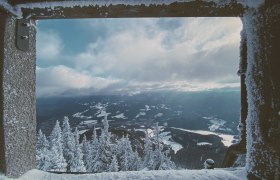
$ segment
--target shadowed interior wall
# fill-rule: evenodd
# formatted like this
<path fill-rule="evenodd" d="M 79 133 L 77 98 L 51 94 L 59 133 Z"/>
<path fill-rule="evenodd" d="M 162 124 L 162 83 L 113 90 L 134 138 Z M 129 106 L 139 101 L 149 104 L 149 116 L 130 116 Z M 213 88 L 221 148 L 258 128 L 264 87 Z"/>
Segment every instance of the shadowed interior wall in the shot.
<path fill-rule="evenodd" d="M 35 168 L 36 140 L 36 134 L 35 91 L 35 71 L 36 67 L 35 64 L 36 42 L 35 44 L 36 36 L 36 30 L 31 25 L 29 51 L 25 52 L 18 50 L 15 43 L 16 27 L 17 18 L 10 16 L 1 16 L 0 24 L 1 24 L 0 36 L 1 44 L 0 46 L 1 50 L 0 54 L 1 62 L 1 103 L 0 132 L 1 157 L 0 165 L 1 171 L 3 171 L 10 177 L 17 177 L 29 170 Z"/>

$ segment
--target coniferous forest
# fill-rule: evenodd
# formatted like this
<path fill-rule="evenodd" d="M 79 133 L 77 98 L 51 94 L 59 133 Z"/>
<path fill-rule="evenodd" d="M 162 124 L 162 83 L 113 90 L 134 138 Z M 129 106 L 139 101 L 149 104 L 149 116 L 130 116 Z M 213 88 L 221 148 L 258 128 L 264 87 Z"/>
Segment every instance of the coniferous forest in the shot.
<path fill-rule="evenodd" d="M 59 172 L 85 172 L 94 173 L 107 172 L 128 171 L 151 170 L 161 170 L 176 169 L 176 166 L 169 156 L 169 149 L 163 146 L 163 144 L 159 135 L 159 128 L 157 122 L 155 125 L 152 139 L 150 134 L 146 131 L 143 145 L 140 149 L 140 153 L 137 147 L 133 147 L 128 135 L 124 135 L 120 138 L 114 138 L 109 130 L 109 124 L 106 115 L 103 120 L 103 126 L 101 129 L 101 133 L 98 137 L 96 128 L 93 128 L 92 138 L 88 139 L 85 135 L 82 138 L 82 142 L 80 142 L 80 135 L 76 127 L 73 131 L 70 125 L 68 117 L 65 116 L 62 125 L 57 121 L 48 138 L 40 129 L 37 138 L 37 155 L 36 153 L 37 168 L 44 171 Z"/>

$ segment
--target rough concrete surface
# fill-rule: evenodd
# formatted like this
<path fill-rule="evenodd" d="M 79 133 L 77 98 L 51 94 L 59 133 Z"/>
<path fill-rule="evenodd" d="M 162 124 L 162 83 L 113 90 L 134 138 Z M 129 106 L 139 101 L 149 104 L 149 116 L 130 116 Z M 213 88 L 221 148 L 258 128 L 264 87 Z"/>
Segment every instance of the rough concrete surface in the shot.
<path fill-rule="evenodd" d="M 0 53 L 1 63 L 1 68 L 2 88 L 1 90 L 2 100 L 1 104 L 2 108 L 0 125 L 1 135 L 5 137 L 0 137 L 1 143 L 1 148 L 4 149 L 4 156 L 2 150 L 0 153 L 2 153 L 1 157 L 4 162 L 0 162 L 1 170 L 5 172 L 8 177 L 17 177 L 29 170 L 35 168 L 36 140 L 36 121 L 35 98 L 35 71 L 36 67 L 35 63 L 36 45 L 35 41 L 36 39 L 36 31 L 32 26 L 30 33 L 30 47 L 29 51 L 25 52 L 18 50 L 15 43 L 16 23 L 16 19 L 11 16 L 7 16 L 5 17 L 0 17 L 2 22 L 4 34 L 0 34 L 3 39 L 3 48 Z"/>

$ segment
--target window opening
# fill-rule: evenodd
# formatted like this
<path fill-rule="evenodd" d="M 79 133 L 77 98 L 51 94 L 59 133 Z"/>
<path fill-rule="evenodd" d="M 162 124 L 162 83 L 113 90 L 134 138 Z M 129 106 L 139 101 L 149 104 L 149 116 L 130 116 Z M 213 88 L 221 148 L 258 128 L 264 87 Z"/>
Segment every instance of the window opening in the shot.
<path fill-rule="evenodd" d="M 157 140 L 155 131 L 158 122 L 160 147 L 163 151 L 170 149 L 169 155 L 178 168 L 198 169 L 203 168 L 203 162 L 209 158 L 214 159 L 218 168 L 221 164 L 228 146 L 237 140 L 238 132 L 236 128 L 239 122 L 240 110 L 240 95 L 239 78 L 236 74 L 239 62 L 239 49 L 241 22 L 239 18 L 144 18 L 142 19 L 102 19 L 70 20 L 44 20 L 38 22 L 37 45 L 37 119 L 38 143 L 37 148 L 38 168 L 48 171 L 91 172 L 150 169 L 159 169 L 164 167 L 158 164 L 151 167 L 145 167 L 145 137 L 146 129 L 155 150 Z M 50 155 L 54 150 L 63 151 L 63 148 L 51 148 L 55 143 L 55 133 L 51 133 L 57 121 L 61 128 L 68 118 L 70 124 L 72 136 L 76 138 L 79 133 L 80 155 L 64 152 L 64 161 L 57 162 L 57 166 L 53 166 L 55 159 Z M 89 143 L 81 144 L 85 136 L 89 142 L 96 127 L 97 139 L 101 141 L 101 134 L 112 137 L 109 146 L 100 148 L 108 148 L 112 151 L 106 167 L 91 162 L 99 158 L 87 162 L 90 158 L 86 157 L 84 149 Z M 116 153 L 119 147 L 112 145 L 123 137 L 122 141 L 131 143 L 132 151 L 138 152 L 139 162 L 129 167 L 124 165 L 124 161 L 120 162 L 122 156 Z M 69 160 L 81 155 L 82 163 L 75 159 L 81 166 L 72 166 Z M 72 148 L 75 148 L 75 138 L 73 138 Z M 109 133 L 104 127 L 109 126 Z M 39 133 L 40 128 L 43 134 Z"/>

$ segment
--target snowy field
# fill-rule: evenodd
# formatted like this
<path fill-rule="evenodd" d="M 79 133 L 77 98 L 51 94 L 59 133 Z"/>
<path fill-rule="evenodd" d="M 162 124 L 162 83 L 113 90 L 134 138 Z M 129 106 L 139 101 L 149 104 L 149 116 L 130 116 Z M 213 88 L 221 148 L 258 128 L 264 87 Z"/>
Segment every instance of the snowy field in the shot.
<path fill-rule="evenodd" d="M 108 173 L 86 174 L 81 175 L 67 174 L 54 174 L 41 171 L 37 170 L 32 170 L 28 172 L 15 180 L 93 180 L 91 179 L 100 180 L 162 180 L 166 179 L 166 180 L 170 179 L 175 180 L 187 179 L 206 180 L 241 180 L 246 179 L 246 172 L 244 168 L 227 168 L 229 169 L 199 170 L 169 170 L 147 171 L 132 171 L 122 172 Z M 12 180 L 12 179 L 4 177 L 0 175 L 0 180 Z"/>
<path fill-rule="evenodd" d="M 223 134 L 221 133 L 217 133 L 209 131 L 199 130 L 191 130 L 180 128 L 171 127 L 171 128 L 180 130 L 189 132 L 194 133 L 200 134 L 203 135 L 216 135 L 222 138 L 222 143 L 226 146 L 228 147 L 233 144 L 234 139 L 234 135 Z"/>

